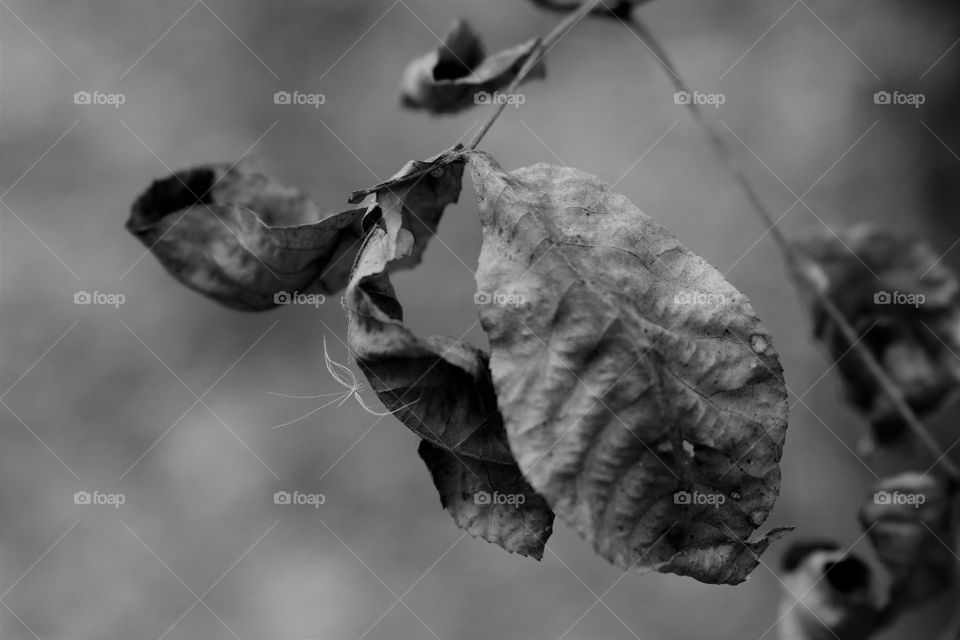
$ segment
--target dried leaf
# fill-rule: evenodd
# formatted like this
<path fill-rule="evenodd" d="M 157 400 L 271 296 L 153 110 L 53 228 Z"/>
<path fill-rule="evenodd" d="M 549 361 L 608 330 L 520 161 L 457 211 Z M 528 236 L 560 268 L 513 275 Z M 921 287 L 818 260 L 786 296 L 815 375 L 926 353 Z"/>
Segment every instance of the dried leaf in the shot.
<path fill-rule="evenodd" d="M 430 471 L 441 498 L 441 504 L 454 518 L 458 526 L 475 536 L 498 544 L 507 550 L 538 559 L 542 558 L 545 543 L 551 534 L 554 516 L 543 497 L 532 490 L 515 464 L 497 464 L 457 455 L 423 440 L 417 450 Z"/>
<path fill-rule="evenodd" d="M 324 218 L 316 204 L 296 189 L 282 185 L 265 176 L 227 165 L 208 165 L 178 172 L 155 183 L 134 202 L 127 227 L 160 261 L 163 266 L 179 281 L 227 306 L 245 310 L 265 310 L 283 301 L 284 294 L 307 291 L 332 293 L 345 286 L 353 259 L 359 247 L 364 209 L 350 210 Z"/>
<path fill-rule="evenodd" d="M 953 542 L 951 497 L 944 483 L 931 476 L 917 473 L 904 473 L 887 479 L 876 485 L 874 493 L 861 509 L 860 520 L 870 539 L 878 556 L 892 575 L 891 598 L 899 608 L 924 604 L 932 599 L 949 593 L 956 574 L 957 560 L 950 546 Z"/>
<path fill-rule="evenodd" d="M 560 516 L 592 544 L 599 554 L 624 570 L 639 566 L 690 576 L 707 583 L 741 583 L 758 564 L 758 556 L 781 531 L 747 541 L 772 510 L 780 485 L 779 461 L 786 428 L 787 404 L 781 366 L 769 335 L 744 297 L 704 260 L 683 247 L 672 235 L 595 177 L 571 168 L 538 165 L 506 173 L 488 156 L 478 153 L 469 158 L 484 230 L 478 280 L 481 322 L 490 339 L 492 377 L 512 450 L 526 478 Z"/>
<path fill-rule="evenodd" d="M 375 192 L 383 216 L 364 244 L 345 297 L 349 318 L 348 341 L 361 370 L 384 405 L 424 441 L 420 450 L 441 495 L 442 503 L 462 529 L 511 551 L 540 558 L 552 525 L 553 513 L 523 479 L 509 449 L 490 378 L 486 353 L 446 337 L 417 338 L 402 323 L 402 310 L 386 271 L 391 263 L 406 260 L 414 241 L 407 222 L 422 217 L 434 218 L 433 209 L 441 211 L 459 195 L 463 163 L 459 160 L 440 164 L 412 179 L 395 178 L 386 190 Z M 407 175 L 418 175 L 418 167 L 410 165 Z M 485 491 L 492 499 L 486 505 L 481 496 Z M 514 504 L 496 502 L 497 495 Z"/>
<path fill-rule="evenodd" d="M 334 293 L 345 287 L 361 241 L 366 208 L 353 209 L 324 217 L 315 203 L 295 188 L 284 186 L 264 175 L 228 165 L 209 165 L 181 171 L 156 182 L 134 202 L 127 227 L 158 259 L 177 280 L 227 306 L 244 310 L 265 310 L 287 302 L 294 293 Z M 408 268 L 418 263 L 443 211 L 424 208 L 408 225 L 414 232 L 414 242 L 408 257 L 391 265 L 392 270 Z M 429 171 L 432 160 L 411 165 Z M 442 155 L 437 161 L 449 162 L 449 155 Z"/>
<path fill-rule="evenodd" d="M 465 21 L 459 20 L 454 23 L 437 49 L 414 60 L 406 67 L 401 84 L 401 102 L 406 107 L 426 110 L 434 114 L 453 113 L 487 102 L 486 98 L 509 85 L 537 46 L 536 39 L 487 57 L 480 38 Z M 525 79 L 542 78 L 545 74 L 543 64 L 540 60 Z"/>
<path fill-rule="evenodd" d="M 808 541 L 791 545 L 784 557 L 782 582 L 785 589 L 779 606 L 778 637 L 784 640 L 864 640 L 871 635 L 879 623 L 878 608 L 871 591 L 871 573 L 869 568 L 860 558 L 842 551 L 837 544 L 827 541 Z"/>
<path fill-rule="evenodd" d="M 862 338 L 861 344 L 870 350 L 901 390 L 907 402 L 918 415 L 924 416 L 938 409 L 956 389 L 960 374 L 960 361 L 955 354 L 960 353 L 960 285 L 954 273 L 927 243 L 898 231 L 866 224 L 839 231 L 820 230 L 798 241 L 798 248 L 817 265 L 824 278 L 823 289 Z M 863 364 L 860 358 L 820 306 L 815 303 L 812 308 L 816 337 L 825 344 L 838 364 L 849 400 L 871 420 L 875 442 L 882 445 L 897 444 L 909 432 L 900 415 Z"/>

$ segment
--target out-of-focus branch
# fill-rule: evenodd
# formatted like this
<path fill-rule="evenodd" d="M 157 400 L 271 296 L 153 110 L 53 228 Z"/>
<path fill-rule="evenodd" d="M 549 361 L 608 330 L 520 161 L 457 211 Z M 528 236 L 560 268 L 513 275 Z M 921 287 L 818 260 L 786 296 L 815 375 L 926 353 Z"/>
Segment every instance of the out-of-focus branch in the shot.
<path fill-rule="evenodd" d="M 960 484 L 960 469 L 948 457 L 907 403 L 900 389 L 865 345 L 848 320 L 819 284 L 817 276 L 819 268 L 801 255 L 794 246 L 777 227 L 777 222 L 766 208 L 747 178 L 745 172 L 717 129 L 703 115 L 698 105 L 692 100 L 687 103 L 693 117 L 704 130 L 725 166 L 732 174 L 756 212 L 764 222 L 787 263 L 788 273 L 803 294 L 812 295 L 839 329 L 844 338 L 861 359 L 869 372 L 918 440 L 934 460 L 936 464 L 954 485 Z M 631 16 L 621 21 L 647 45 L 677 91 L 690 92 L 661 44 L 638 18 Z"/>

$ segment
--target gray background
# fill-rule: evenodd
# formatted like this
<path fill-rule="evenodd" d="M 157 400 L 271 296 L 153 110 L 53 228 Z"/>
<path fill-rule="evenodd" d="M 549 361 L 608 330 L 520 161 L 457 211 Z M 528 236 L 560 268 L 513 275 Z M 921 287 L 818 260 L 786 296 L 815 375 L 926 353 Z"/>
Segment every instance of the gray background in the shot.
<path fill-rule="evenodd" d="M 339 390 L 323 367 L 321 341 L 342 361 L 346 358 L 344 313 L 335 299 L 320 308 L 284 308 L 257 316 L 223 309 L 174 282 L 123 227 L 130 201 L 169 169 L 244 157 L 283 181 L 303 187 L 332 212 L 344 208 L 347 194 L 454 143 L 487 115 L 486 107 L 438 120 L 399 109 L 396 87 L 406 61 L 434 47 L 453 18 L 468 17 L 493 51 L 546 32 L 557 19 L 523 2 L 406 0 L 396 2 L 147 0 L 0 0 L 0 250 L 0 526 L 0 638 L 25 638 L 420 638 L 627 639 L 771 638 L 780 585 L 773 573 L 784 544 L 775 544 L 749 582 L 739 587 L 712 587 L 671 575 L 620 575 L 559 522 L 542 564 L 462 535 L 441 507 L 412 435 L 393 418 L 376 420 L 349 402 L 282 429 L 269 428 L 308 412 L 323 400 L 289 400 L 266 393 L 321 394 Z M 872 219 L 927 233 L 938 251 L 947 252 L 956 239 L 957 111 L 958 11 L 942 1 L 660 0 L 638 12 L 666 45 L 692 87 L 728 98 L 707 116 L 722 127 L 775 215 L 795 205 L 780 224 L 785 233 Z M 641 42 L 615 22 L 591 20 L 581 24 L 548 55 L 548 80 L 524 86 L 525 105 L 507 111 L 481 145 L 509 169 L 541 161 L 572 165 L 603 177 L 720 269 L 750 298 L 776 339 L 796 407 L 792 410 L 780 501 L 767 526 L 797 524 L 799 535 L 826 535 L 852 545 L 860 536 L 855 513 L 876 477 L 899 467 L 891 460 L 860 461 L 854 454 L 865 425 L 841 402 L 837 378 L 809 337 L 810 323 L 763 228 Z M 444 333 L 484 344 L 472 300 L 479 234 L 469 183 L 458 205 L 448 210 L 420 269 L 394 278 L 411 325 L 419 334 Z M 909 616 L 885 638 L 921 637 L 941 625 L 955 595 Z M 327 502 L 318 510 L 272 504 L 278 489 L 323 492 Z M 872 94 L 879 89 L 925 92 L 924 108 L 876 106 Z M 120 109 L 72 104 L 74 91 L 122 92 L 127 101 Z M 321 109 L 272 104 L 277 89 L 324 93 Z M 73 305 L 79 290 L 123 293 L 121 308 Z M 77 490 L 124 493 L 123 507 L 74 505 Z M 948 445 L 953 415 L 932 421 Z"/>

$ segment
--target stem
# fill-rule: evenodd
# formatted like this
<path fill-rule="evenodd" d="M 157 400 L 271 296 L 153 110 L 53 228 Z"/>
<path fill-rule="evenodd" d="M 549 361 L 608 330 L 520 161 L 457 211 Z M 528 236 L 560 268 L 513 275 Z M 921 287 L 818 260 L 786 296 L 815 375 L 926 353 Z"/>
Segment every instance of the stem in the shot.
<path fill-rule="evenodd" d="M 703 115 L 697 104 L 690 100 L 688 106 L 694 119 L 704 130 L 721 159 L 722 163 L 731 173 L 746 195 L 754 210 L 768 226 L 768 230 L 784 257 L 790 277 L 801 290 L 812 295 L 840 330 L 844 338 L 863 361 L 867 369 L 915 436 L 953 483 L 960 482 L 960 469 L 951 461 L 907 403 L 900 389 L 883 368 L 869 349 L 863 345 L 856 331 L 833 301 L 814 279 L 809 263 L 777 227 L 777 223 L 763 204 L 759 196 L 748 180 L 745 172 L 718 131 Z M 638 19 L 632 17 L 622 22 L 637 35 L 651 50 L 677 90 L 690 93 L 689 89 L 679 75 L 662 45 Z"/>
<path fill-rule="evenodd" d="M 574 26 L 602 2 L 604 0 L 583 0 L 577 9 L 569 14 L 553 28 L 550 33 L 541 39 L 537 40 L 531 53 L 517 74 L 505 90 L 505 94 L 513 94 L 525 78 L 536 66 L 557 41 L 565 35 Z M 475 149 L 506 107 L 506 102 L 500 101 L 484 124 L 465 146 L 467 151 Z"/>

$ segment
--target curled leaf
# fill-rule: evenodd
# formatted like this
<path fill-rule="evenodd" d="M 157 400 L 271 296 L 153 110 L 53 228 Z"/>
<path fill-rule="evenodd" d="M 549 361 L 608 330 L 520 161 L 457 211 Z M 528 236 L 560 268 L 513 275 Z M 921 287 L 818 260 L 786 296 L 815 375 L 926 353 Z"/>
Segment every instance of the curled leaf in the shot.
<path fill-rule="evenodd" d="M 263 310 L 287 303 L 295 293 L 333 294 L 345 287 L 363 236 L 363 219 L 369 210 L 360 208 L 325 216 L 311 199 L 293 187 L 285 186 L 264 175 L 239 167 L 221 164 L 191 168 L 154 182 L 133 204 L 127 227 L 178 281 L 227 306 L 243 310 Z M 420 216 L 407 222 L 415 237 L 408 257 L 391 265 L 392 270 L 406 268 L 417 264 L 439 220 L 440 211 L 423 209 Z M 429 161 L 415 165 L 429 167 Z"/>
<path fill-rule="evenodd" d="M 706 583 L 741 583 L 757 565 L 759 555 L 782 531 L 750 539 L 770 514 L 779 490 L 779 461 L 788 420 L 783 373 L 772 340 L 745 298 L 716 269 L 681 245 L 671 234 L 595 177 L 571 168 L 537 165 L 506 174 L 489 156 L 479 153 L 469 158 L 481 216 L 483 239 L 477 280 L 481 322 L 490 340 L 493 381 L 512 450 L 525 477 L 563 519 L 593 545 L 597 552 L 623 570 L 644 567 L 693 577 Z"/>
<path fill-rule="evenodd" d="M 782 581 L 784 590 L 779 606 L 778 637 L 784 640 L 864 640 L 871 635 L 879 623 L 878 608 L 871 591 L 872 583 L 870 569 L 861 559 L 840 549 L 839 545 L 829 541 L 806 541 L 791 545 L 784 556 Z"/>
<path fill-rule="evenodd" d="M 873 494 L 863 505 L 860 516 L 861 523 L 866 531 L 880 560 L 892 575 L 891 598 L 897 608 L 919 605 L 948 593 L 956 575 L 957 560 L 950 546 L 955 538 L 953 534 L 953 516 L 949 491 L 943 482 L 931 476 L 910 472 L 887 478 L 877 485 Z"/>
<path fill-rule="evenodd" d="M 263 175 L 227 165 L 209 165 L 181 171 L 154 183 L 133 204 L 127 227 L 160 261 L 163 266 L 180 282 L 227 306 L 244 310 L 264 310 L 283 302 L 286 294 L 309 291 L 332 293 L 345 286 L 354 255 L 359 247 L 363 209 L 350 210 L 324 218 L 316 204 L 296 189 L 282 185 Z"/>
<path fill-rule="evenodd" d="M 894 230 L 865 224 L 834 232 L 823 229 L 800 240 L 797 247 L 820 268 L 824 291 L 843 313 L 861 338 L 861 344 L 869 349 L 900 389 L 911 408 L 921 417 L 939 408 L 956 389 L 960 374 L 960 286 L 955 274 L 927 243 Z M 875 443 L 882 445 L 897 444 L 909 432 L 900 415 L 863 364 L 860 357 L 819 305 L 814 302 L 812 310 L 816 337 L 825 344 L 838 364 L 848 398 L 871 421 Z"/>
<path fill-rule="evenodd" d="M 440 162 L 425 173 L 413 165 L 375 194 L 382 216 L 365 241 L 345 296 L 349 319 L 348 340 L 358 365 L 384 405 L 423 440 L 420 451 L 440 493 L 442 503 L 462 529 L 511 551 L 540 558 L 554 517 L 544 501 L 528 486 L 513 459 L 497 408 L 486 353 L 446 337 L 417 338 L 402 322 L 402 309 L 387 274 L 390 264 L 407 259 L 415 240 L 409 221 L 434 217 L 459 196 L 463 161 Z"/>
<path fill-rule="evenodd" d="M 534 54 L 539 42 L 535 39 L 488 57 L 480 39 L 466 21 L 458 20 L 452 25 L 440 46 L 410 63 L 404 72 L 401 84 L 401 102 L 406 107 L 426 110 L 434 114 L 455 113 L 479 104 L 489 103 L 491 94 L 509 85 L 529 57 Z M 526 78 L 542 78 L 544 74 L 543 62 L 539 61 Z"/>

